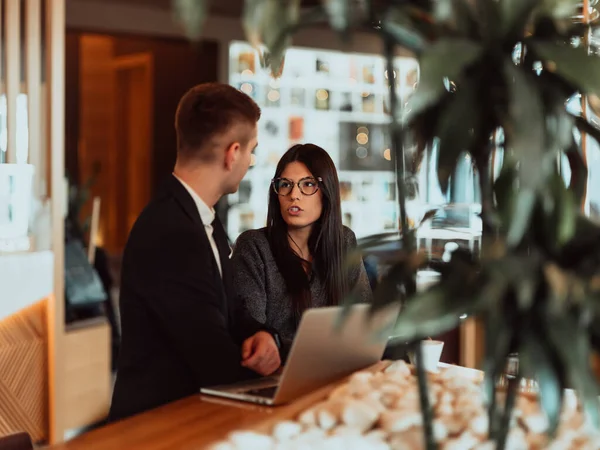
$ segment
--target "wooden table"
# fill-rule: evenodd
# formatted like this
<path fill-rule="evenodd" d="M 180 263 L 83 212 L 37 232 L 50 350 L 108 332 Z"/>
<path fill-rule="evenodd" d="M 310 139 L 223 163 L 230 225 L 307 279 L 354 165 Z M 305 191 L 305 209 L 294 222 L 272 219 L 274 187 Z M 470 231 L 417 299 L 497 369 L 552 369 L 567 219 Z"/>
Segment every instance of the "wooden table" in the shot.
<path fill-rule="evenodd" d="M 266 432 L 278 421 L 295 417 L 301 412 L 327 396 L 343 380 L 313 392 L 288 405 L 277 407 L 267 407 L 241 402 L 200 395 L 190 397 L 141 414 L 137 416 L 97 429 L 65 443 L 49 447 L 53 450 L 201 450 L 225 438 L 231 431 L 249 429 Z M 382 361 L 367 370 L 378 371 L 387 366 L 390 362 Z"/>
<path fill-rule="evenodd" d="M 184 399 L 120 422 L 92 431 L 65 443 L 50 447 L 53 450 L 187 450 L 204 449 L 210 444 L 226 437 L 229 432 L 238 429 L 245 429 L 253 427 L 277 413 L 281 408 L 268 408 L 251 405 L 217 400 L 198 395 Z"/>

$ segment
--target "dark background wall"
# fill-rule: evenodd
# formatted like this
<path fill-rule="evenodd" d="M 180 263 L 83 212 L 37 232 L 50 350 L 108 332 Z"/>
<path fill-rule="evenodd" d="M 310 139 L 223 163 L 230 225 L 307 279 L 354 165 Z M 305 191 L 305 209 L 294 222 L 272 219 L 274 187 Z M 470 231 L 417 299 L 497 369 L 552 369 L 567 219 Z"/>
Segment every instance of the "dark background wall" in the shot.
<path fill-rule="evenodd" d="M 79 75 L 79 34 L 68 32 L 66 36 L 66 53 L 65 82 L 66 88 L 65 111 L 66 118 L 65 123 L 65 155 L 66 175 L 75 183 L 79 183 L 79 171 L 77 154 L 79 134 L 79 88 L 80 84 Z"/>
<path fill-rule="evenodd" d="M 175 161 L 175 154 L 176 136 L 174 128 L 174 117 L 179 100 L 186 91 L 195 85 L 203 82 L 216 81 L 218 77 L 218 44 L 214 42 L 204 42 L 196 46 L 184 40 L 135 37 L 128 37 L 122 36 L 116 40 L 116 56 L 150 51 L 154 58 L 154 137 L 153 160 L 153 185 L 155 186 L 171 172 Z"/>
<path fill-rule="evenodd" d="M 171 172 L 175 159 L 175 145 L 174 116 L 179 99 L 190 88 L 199 83 L 218 80 L 218 43 L 209 41 L 195 45 L 186 40 L 180 39 L 146 37 L 125 35 L 109 35 L 115 39 L 115 56 L 144 52 L 151 52 L 154 60 L 154 124 L 152 150 L 152 191 Z M 78 174 L 77 149 L 79 138 L 79 39 L 84 32 L 77 30 L 68 30 L 66 40 L 66 161 L 68 174 Z"/>

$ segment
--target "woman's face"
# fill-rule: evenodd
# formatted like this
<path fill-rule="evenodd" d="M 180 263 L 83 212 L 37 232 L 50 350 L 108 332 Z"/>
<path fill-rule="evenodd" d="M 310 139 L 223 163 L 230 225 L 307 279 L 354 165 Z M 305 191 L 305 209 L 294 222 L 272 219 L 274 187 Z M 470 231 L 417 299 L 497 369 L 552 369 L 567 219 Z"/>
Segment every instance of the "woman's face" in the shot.
<path fill-rule="evenodd" d="M 280 179 L 287 179 L 279 181 L 279 192 L 284 192 L 292 183 L 288 183 L 286 180 L 293 182 L 293 186 L 292 191 L 285 195 L 278 195 L 281 214 L 288 227 L 299 228 L 310 227 L 321 217 L 322 211 L 322 192 L 316 178 L 303 163 L 297 161 L 289 163 L 281 174 Z M 314 191 L 315 187 L 319 187 L 313 195 L 308 195 L 302 192 L 297 183 L 301 182 L 303 190 L 309 193 Z"/>

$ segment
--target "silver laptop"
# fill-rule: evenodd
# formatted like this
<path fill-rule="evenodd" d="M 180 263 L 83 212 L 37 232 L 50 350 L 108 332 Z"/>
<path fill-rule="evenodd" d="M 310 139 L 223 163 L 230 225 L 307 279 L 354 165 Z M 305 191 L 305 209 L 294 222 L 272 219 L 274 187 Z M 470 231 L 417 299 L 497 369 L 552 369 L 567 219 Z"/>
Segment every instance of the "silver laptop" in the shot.
<path fill-rule="evenodd" d="M 200 393 L 266 405 L 277 405 L 286 403 L 312 391 L 349 375 L 353 372 L 373 365 L 382 358 L 391 328 L 397 319 L 400 306 L 392 306 L 382 310 L 369 319 L 369 304 L 352 305 L 345 323 L 340 329 L 335 327 L 341 313 L 341 307 L 330 307 L 309 309 L 303 315 L 283 372 L 280 376 L 263 378 L 241 383 L 202 388 Z"/>

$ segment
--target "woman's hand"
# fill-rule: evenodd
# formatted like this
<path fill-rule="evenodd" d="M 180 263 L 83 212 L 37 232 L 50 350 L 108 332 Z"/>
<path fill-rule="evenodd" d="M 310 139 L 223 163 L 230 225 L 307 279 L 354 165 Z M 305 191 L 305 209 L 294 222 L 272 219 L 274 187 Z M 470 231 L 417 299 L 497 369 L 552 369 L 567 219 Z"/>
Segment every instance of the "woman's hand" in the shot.
<path fill-rule="evenodd" d="M 244 341 L 242 347 L 242 366 L 252 370 L 263 376 L 267 376 L 272 374 L 280 367 L 281 363 L 279 352 L 275 341 L 272 335 L 265 331 L 260 331 Z"/>

